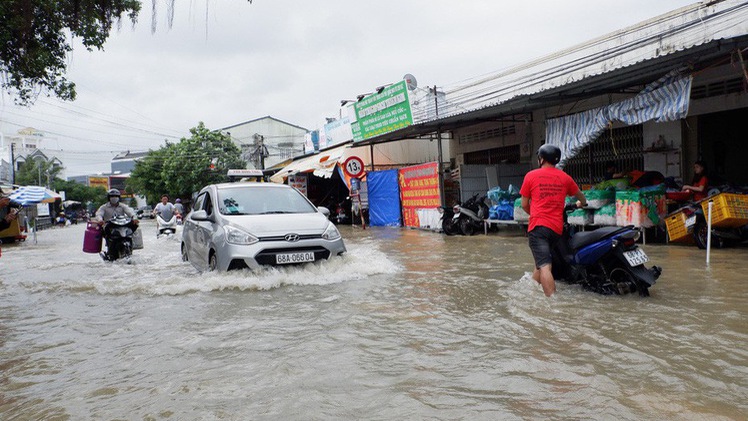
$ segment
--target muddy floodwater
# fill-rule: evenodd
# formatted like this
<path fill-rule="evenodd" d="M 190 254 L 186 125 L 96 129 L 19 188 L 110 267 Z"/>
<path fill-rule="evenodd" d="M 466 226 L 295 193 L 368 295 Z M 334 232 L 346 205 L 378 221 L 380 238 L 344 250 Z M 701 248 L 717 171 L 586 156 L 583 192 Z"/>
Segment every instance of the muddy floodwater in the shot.
<path fill-rule="evenodd" d="M 96 255 L 82 253 L 83 225 L 47 230 L 21 244 L 3 245 L 0 260 L 0 420 L 468 420 L 581 419 L 642 420 L 740 420 L 748 415 L 748 248 L 713 250 L 710 268 L 704 265 L 704 253 L 691 246 L 643 245 L 652 262 L 663 267 L 663 275 L 647 296 L 599 296 L 561 283 L 555 296 L 548 300 L 528 274 L 533 262 L 523 235 L 510 231 L 470 237 L 446 237 L 436 233 L 396 228 L 341 228 L 349 252 L 344 257 L 313 265 L 253 272 L 199 273 L 180 259 L 178 236 L 156 239 L 154 223 L 144 220 L 145 249 L 136 250 L 132 265 L 104 262 Z"/>

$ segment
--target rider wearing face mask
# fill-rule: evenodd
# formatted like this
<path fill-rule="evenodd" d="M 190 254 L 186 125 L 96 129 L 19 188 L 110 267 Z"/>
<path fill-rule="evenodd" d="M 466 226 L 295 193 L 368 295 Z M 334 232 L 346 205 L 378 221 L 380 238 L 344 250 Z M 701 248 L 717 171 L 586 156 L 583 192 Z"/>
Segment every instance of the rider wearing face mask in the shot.
<path fill-rule="evenodd" d="M 106 196 L 108 201 L 102 205 L 96 212 L 96 221 L 99 225 L 103 225 L 104 223 L 109 221 L 116 216 L 126 215 L 131 218 L 135 218 L 135 211 L 130 207 L 119 201 L 121 196 L 118 189 L 112 189 L 108 191 Z M 135 224 L 137 224 L 137 220 L 134 220 Z"/>
<path fill-rule="evenodd" d="M 108 202 L 100 206 L 95 215 L 97 225 L 104 225 L 104 224 L 117 216 L 125 215 L 131 218 L 131 224 L 130 226 L 134 233 L 137 228 L 139 222 L 135 217 L 135 213 L 132 208 L 120 202 L 121 195 L 118 189 L 112 189 L 107 192 Z M 108 224 L 104 228 L 104 237 L 107 243 L 107 250 L 109 250 L 109 237 L 110 233 Z M 101 256 L 106 260 L 109 260 L 108 253 L 101 252 Z"/>
<path fill-rule="evenodd" d="M 110 189 L 107 193 L 108 202 L 99 207 L 95 215 L 97 220 L 97 222 L 100 226 L 109 221 L 116 216 L 125 215 L 132 218 L 135 218 L 135 213 L 132 208 L 120 202 L 121 195 L 118 189 Z M 133 223 L 137 225 L 139 221 L 135 219 L 133 219 Z"/>

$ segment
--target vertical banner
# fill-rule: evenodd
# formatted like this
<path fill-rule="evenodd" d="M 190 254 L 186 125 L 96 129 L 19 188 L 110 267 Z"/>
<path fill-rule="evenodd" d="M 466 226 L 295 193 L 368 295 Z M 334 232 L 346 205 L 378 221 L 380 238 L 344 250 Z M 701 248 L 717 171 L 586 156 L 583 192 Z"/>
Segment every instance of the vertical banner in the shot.
<path fill-rule="evenodd" d="M 403 216 L 403 225 L 411 227 L 419 227 L 420 223 L 417 212 L 418 209 L 432 209 L 440 206 L 438 163 L 434 162 L 423 164 L 399 169 L 399 182 Z"/>
<path fill-rule="evenodd" d="M 296 189 L 304 195 L 307 196 L 307 178 L 306 174 L 297 174 L 293 175 L 288 175 L 288 184 Z"/>

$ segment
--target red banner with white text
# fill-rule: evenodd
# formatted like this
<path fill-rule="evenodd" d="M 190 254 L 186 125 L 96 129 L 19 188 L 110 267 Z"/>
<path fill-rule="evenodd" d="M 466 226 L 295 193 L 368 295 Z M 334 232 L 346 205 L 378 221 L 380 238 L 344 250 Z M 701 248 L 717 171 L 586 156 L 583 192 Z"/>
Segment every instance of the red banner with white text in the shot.
<path fill-rule="evenodd" d="M 419 227 L 420 225 L 417 210 L 427 208 L 433 209 L 440 206 L 438 163 L 434 162 L 399 169 L 398 179 L 399 179 L 400 190 L 403 218 L 403 225 L 410 227 Z"/>

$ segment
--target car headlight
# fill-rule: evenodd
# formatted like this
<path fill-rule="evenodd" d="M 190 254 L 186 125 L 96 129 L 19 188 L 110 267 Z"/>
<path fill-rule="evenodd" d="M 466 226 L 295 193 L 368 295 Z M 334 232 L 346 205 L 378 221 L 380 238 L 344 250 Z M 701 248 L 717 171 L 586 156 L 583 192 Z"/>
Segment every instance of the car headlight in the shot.
<path fill-rule="evenodd" d="M 328 240 L 335 240 L 341 237 L 341 236 L 334 224 L 328 222 L 328 226 L 324 233 L 322 234 L 322 238 Z"/>
<path fill-rule="evenodd" d="M 224 228 L 226 235 L 226 241 L 231 244 L 242 245 L 249 245 L 259 242 L 258 238 L 257 238 L 243 230 L 233 227 L 229 226 L 225 226 Z"/>

